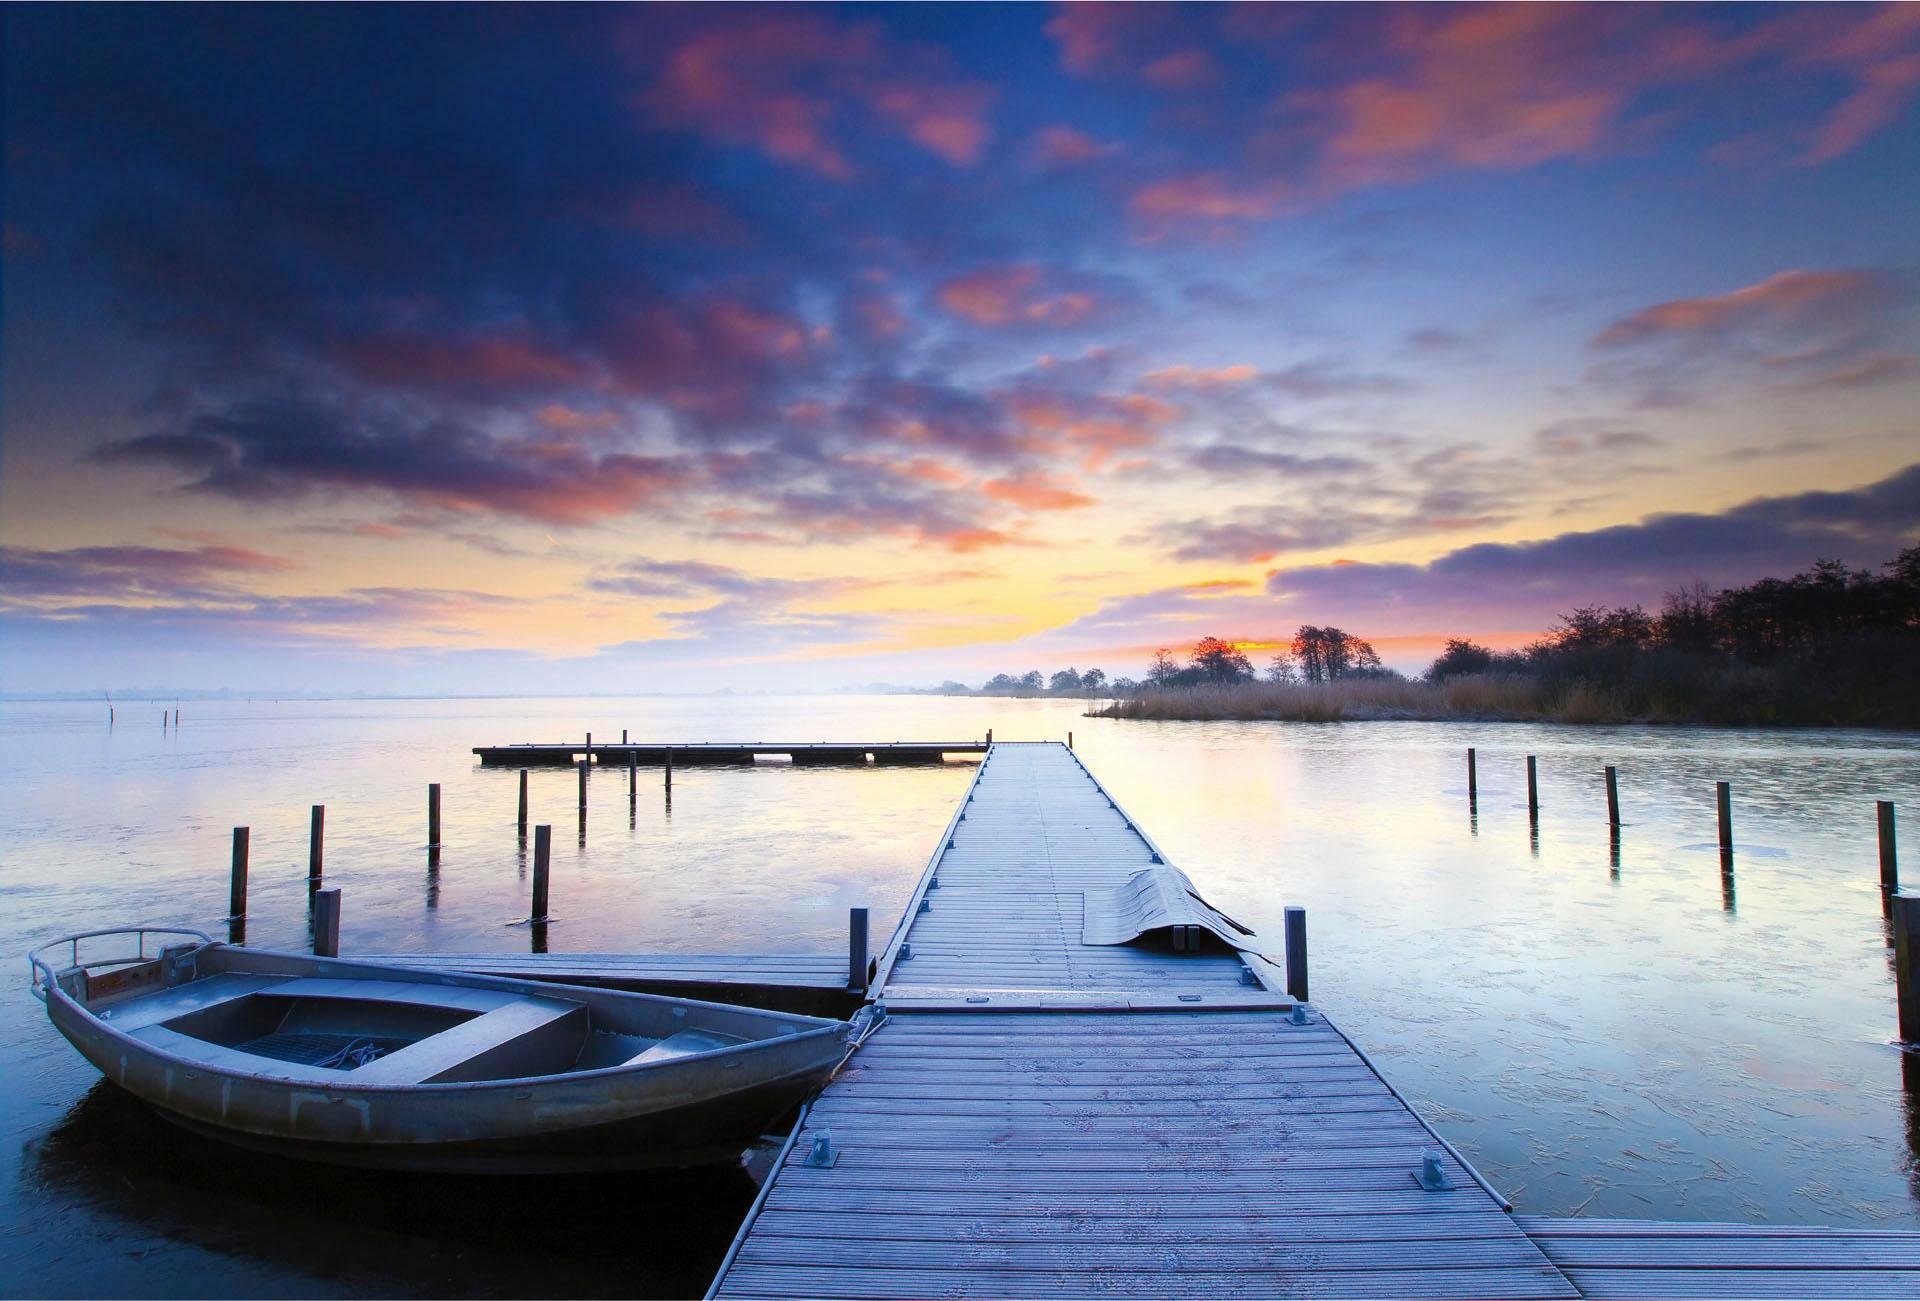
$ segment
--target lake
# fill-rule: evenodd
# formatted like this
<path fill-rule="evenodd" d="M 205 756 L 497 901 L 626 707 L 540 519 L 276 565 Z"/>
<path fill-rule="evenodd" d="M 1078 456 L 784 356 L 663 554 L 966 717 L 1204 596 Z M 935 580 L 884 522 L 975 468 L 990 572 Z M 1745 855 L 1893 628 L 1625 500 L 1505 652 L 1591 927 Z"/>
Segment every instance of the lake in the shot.
<path fill-rule="evenodd" d="M 140 921 L 223 931 L 231 827 L 252 827 L 251 944 L 305 947 L 308 806 L 327 805 L 327 882 L 343 890 L 342 952 L 524 950 L 528 862 L 514 829 L 516 770 L 479 768 L 471 746 L 583 736 L 678 741 L 1060 739 L 1071 729 L 1085 762 L 1218 907 L 1254 928 L 1277 956 L 1284 905 L 1308 909 L 1314 998 L 1415 1105 L 1525 1213 L 1920 1228 L 1920 1070 L 1904 1086 L 1875 848 L 1874 800 L 1898 800 L 1909 823 L 1909 875 L 1919 875 L 1920 738 L 1906 735 L 1435 723 L 1256 724 L 1093 721 L 1077 702 L 861 696 L 181 703 L 182 726 L 162 731 L 160 702 L 79 703 L 0 704 L 0 949 L 17 963 L 0 1024 L 14 1048 L 0 1062 L 0 1288 L 10 1295 L 698 1295 L 754 1194 L 766 1149 L 734 1171 L 535 1180 L 423 1179 L 268 1162 L 179 1134 L 110 1088 L 51 1028 L 26 988 L 26 949 L 65 932 Z M 532 816 L 555 826 L 551 950 L 844 952 L 847 907 L 872 907 L 877 945 L 890 930 L 973 768 L 958 761 L 910 768 L 678 768 L 669 804 L 651 768 L 630 811 L 624 769 L 597 775 L 583 835 L 569 769 L 533 770 Z M 1727 878 L 1715 848 L 1714 781 L 1732 782 L 1737 856 Z M 425 851 L 426 784 L 443 784 L 444 848 L 432 874 Z M 1617 764 L 1625 825 L 1613 853 L 1600 773 Z M 1525 755 L 1538 755 L 1542 817 L 1529 833 Z M 1479 750 L 1479 816 L 1467 811 L 1464 752 Z"/>

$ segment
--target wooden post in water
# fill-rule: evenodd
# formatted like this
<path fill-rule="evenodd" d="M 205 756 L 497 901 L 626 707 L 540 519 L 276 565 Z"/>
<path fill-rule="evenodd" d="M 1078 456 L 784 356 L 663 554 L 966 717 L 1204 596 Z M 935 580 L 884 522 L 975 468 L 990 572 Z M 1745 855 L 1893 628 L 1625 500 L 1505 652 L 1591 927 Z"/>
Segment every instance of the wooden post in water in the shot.
<path fill-rule="evenodd" d="M 1073 733 L 1070 729 L 1067 733 L 1067 748 L 1071 751 L 1073 748 Z"/>
<path fill-rule="evenodd" d="M 993 731 L 990 727 L 986 732 L 986 741 L 987 745 L 991 746 L 993 742 Z"/>
<path fill-rule="evenodd" d="M 1609 827 L 1617 829 L 1621 824 L 1619 810 L 1616 767 L 1610 765 L 1605 767 L 1605 784 L 1609 823 Z"/>
<path fill-rule="evenodd" d="M 671 747 L 667 747 L 664 753 L 664 766 L 663 779 L 665 791 L 670 795 L 673 775 L 673 753 Z"/>
<path fill-rule="evenodd" d="M 318 890 L 318 885 L 323 875 L 323 852 L 325 813 L 325 805 L 312 805 L 310 825 L 309 890 Z"/>
<path fill-rule="evenodd" d="M 588 761 L 591 761 L 592 735 L 589 730 L 585 737 L 585 756 Z"/>
<path fill-rule="evenodd" d="M 1467 781 L 1470 806 L 1470 811 L 1477 811 L 1477 758 L 1475 748 L 1469 747 L 1466 752 L 1467 766 Z"/>
<path fill-rule="evenodd" d="M 245 826 L 233 827 L 232 841 L 229 919 L 245 917 L 247 907 L 250 837 L 250 828 Z"/>
<path fill-rule="evenodd" d="M 1895 980 L 1898 1010 L 1899 1037 L 1904 1043 L 1920 1043 L 1920 970 L 1915 969 L 1920 962 L 1920 896 L 1896 894 L 1889 899 L 1894 941 Z"/>
<path fill-rule="evenodd" d="M 1716 782 L 1716 799 L 1718 818 L 1718 843 L 1723 856 L 1730 855 L 1734 848 L 1730 796 L 1730 783 L 1724 781 Z"/>
<path fill-rule="evenodd" d="M 519 771 L 517 823 L 518 834 L 523 840 L 526 836 L 528 824 L 528 792 L 529 770 L 522 767 Z"/>
<path fill-rule="evenodd" d="M 1898 889 L 1898 880 L 1896 842 L 1895 806 L 1892 801 L 1877 801 L 1878 841 L 1881 887 L 1884 892 L 1891 894 Z"/>
<path fill-rule="evenodd" d="M 548 920 L 551 848 L 551 825 L 543 824 L 535 827 L 534 863 L 530 919 L 538 924 Z"/>
<path fill-rule="evenodd" d="M 441 784 L 431 782 L 428 787 L 428 849 L 437 851 L 441 844 Z"/>
<path fill-rule="evenodd" d="M 341 891 L 338 887 L 319 891 L 314 895 L 313 930 L 313 951 L 316 956 L 335 958 L 339 956 L 339 937 L 341 913 Z"/>
<path fill-rule="evenodd" d="M 628 756 L 630 804 L 637 804 L 637 753 L 629 751 Z"/>
<path fill-rule="evenodd" d="M 1526 759 L 1527 784 L 1529 817 L 1532 823 L 1537 824 L 1538 820 L 1539 806 L 1537 782 L 1537 765 L 1535 756 L 1529 754 Z"/>
<path fill-rule="evenodd" d="M 578 805 L 580 813 L 584 816 L 588 806 L 588 764 L 586 760 L 582 760 L 578 767 Z"/>
<path fill-rule="evenodd" d="M 622 745 L 628 744 L 628 729 L 622 729 Z"/>
<path fill-rule="evenodd" d="M 863 906 L 849 909 L 849 954 L 847 987 L 849 991 L 865 995 L 867 988 L 869 921 L 869 910 Z"/>
<path fill-rule="evenodd" d="M 173 712 L 173 723 L 176 731 L 180 722 L 180 712 L 177 707 Z"/>
<path fill-rule="evenodd" d="M 1308 965 L 1305 912 L 1303 907 L 1289 906 L 1284 909 L 1284 937 L 1287 992 L 1300 1002 L 1309 1002 Z"/>

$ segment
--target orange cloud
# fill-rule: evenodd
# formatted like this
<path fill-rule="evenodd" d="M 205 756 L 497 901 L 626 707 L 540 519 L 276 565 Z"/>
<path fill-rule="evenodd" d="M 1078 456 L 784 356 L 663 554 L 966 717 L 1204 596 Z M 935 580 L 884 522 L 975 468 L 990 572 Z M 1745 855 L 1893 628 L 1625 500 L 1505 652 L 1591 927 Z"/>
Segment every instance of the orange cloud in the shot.
<path fill-rule="evenodd" d="M 1154 387 L 1203 389 L 1236 386 L 1250 382 L 1259 376 L 1259 368 L 1246 364 L 1237 364 L 1214 368 L 1202 368 L 1181 364 L 1147 373 L 1142 378 L 1144 382 Z"/>
<path fill-rule="evenodd" d="M 1031 511 L 1064 510 L 1096 505 L 1096 499 L 1068 488 L 1038 471 L 988 480 L 982 487 L 988 497 Z"/>

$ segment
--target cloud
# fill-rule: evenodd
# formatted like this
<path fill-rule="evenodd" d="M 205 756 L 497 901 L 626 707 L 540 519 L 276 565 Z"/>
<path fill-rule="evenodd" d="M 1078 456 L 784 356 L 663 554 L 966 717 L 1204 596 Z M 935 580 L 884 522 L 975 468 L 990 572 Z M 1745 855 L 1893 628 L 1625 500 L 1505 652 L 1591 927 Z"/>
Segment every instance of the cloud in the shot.
<path fill-rule="evenodd" d="M 1196 388 L 1203 389 L 1244 385 L 1259 377 L 1259 368 L 1245 363 L 1209 368 L 1181 364 L 1149 372 L 1142 377 L 1142 383 L 1157 388 L 1189 389 Z"/>
<path fill-rule="evenodd" d="M 1090 287 L 1069 285 L 1068 278 L 1031 263 L 981 268 L 944 280 L 935 290 L 935 300 L 949 313 L 982 328 L 1022 328 L 1071 329 L 1112 311 L 1112 305 Z"/>
<path fill-rule="evenodd" d="M 242 593 L 235 580 L 247 576 L 283 572 L 297 567 L 291 559 L 240 547 L 211 545 L 188 549 L 141 546 L 96 546 L 60 549 L 0 546 L 0 600 L 11 606 L 22 603 L 117 601 L 137 602 L 230 601 Z"/>
<path fill-rule="evenodd" d="M 839 24 L 817 11 L 775 7 L 719 14 L 685 32 L 662 55 L 656 53 L 657 27 L 645 18 L 633 23 L 631 43 L 637 62 L 659 62 L 651 84 L 637 99 L 647 122 L 691 131 L 722 143 L 751 146 L 774 160 L 838 181 L 848 181 L 857 170 L 850 151 L 861 125 L 882 126 L 955 167 L 976 163 L 991 132 L 985 117 L 994 95 L 990 87 L 955 76 L 942 50 L 887 40 L 879 23 Z"/>
<path fill-rule="evenodd" d="M 1118 155 L 1122 147 L 1116 142 L 1100 139 L 1088 133 L 1064 124 L 1054 124 L 1043 128 L 1035 134 L 1030 152 L 1033 163 L 1044 169 L 1059 169 L 1079 166 Z"/>
<path fill-rule="evenodd" d="M 1617 318 L 1594 336 L 1590 346 L 1607 359 L 1589 374 L 1599 382 L 1636 391 L 1641 406 L 1673 406 L 1692 402 L 1712 383 L 1737 377 L 1801 388 L 1856 387 L 1902 379 L 1912 369 L 1909 354 L 1887 347 L 1912 333 L 1904 310 L 1916 298 L 1910 278 L 1892 272 L 1866 269 L 1813 270 L 1791 269 L 1720 294 L 1665 300 Z"/>
<path fill-rule="evenodd" d="M 1657 604 L 1664 593 L 1698 578 L 1718 586 L 1794 572 L 1822 557 L 1875 565 L 1889 558 L 1920 531 L 1920 468 L 1919 463 L 1859 489 L 1757 498 L 1722 512 L 1658 514 L 1633 524 L 1569 533 L 1526 543 L 1484 543 L 1457 549 L 1425 564 L 1335 564 L 1279 569 L 1268 577 L 1266 590 L 1309 618 L 1336 618 L 1402 630 L 1545 627 L 1554 616 L 1577 605 L 1624 603 Z"/>
<path fill-rule="evenodd" d="M 687 484 L 690 468 L 682 459 L 617 452 L 595 455 L 574 444 L 522 437 L 494 437 L 442 417 L 419 423 L 378 412 L 357 413 L 303 402 L 256 402 L 191 416 L 177 427 L 102 444 L 91 455 L 103 463 L 144 462 L 165 465 L 189 476 L 188 488 L 250 501 L 297 497 L 316 491 L 377 491 L 416 505 L 457 512 L 486 510 L 552 524 L 581 525 L 634 511 Z"/>
<path fill-rule="evenodd" d="M 987 497 L 1030 511 L 1052 511 L 1079 508 L 1097 504 L 1093 497 L 1066 487 L 1052 477 L 1036 472 L 989 480 L 981 486 Z"/>

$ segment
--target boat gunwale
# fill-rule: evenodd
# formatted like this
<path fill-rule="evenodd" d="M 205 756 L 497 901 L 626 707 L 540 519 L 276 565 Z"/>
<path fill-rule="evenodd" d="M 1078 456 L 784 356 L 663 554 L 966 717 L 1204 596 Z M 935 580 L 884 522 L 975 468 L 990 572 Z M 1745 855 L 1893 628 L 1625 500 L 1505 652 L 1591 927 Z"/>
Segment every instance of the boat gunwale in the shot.
<path fill-rule="evenodd" d="M 241 1080 L 263 1087 L 382 1095 L 415 1094 L 439 1091 L 473 1093 L 503 1088 L 522 1089 L 538 1085 L 559 1086 L 585 1081 L 662 1072 L 679 1066 L 837 1036 L 850 1039 L 855 1023 L 653 994 L 464 973 L 416 972 L 341 959 L 320 958 L 274 950 L 247 950 L 213 941 L 194 950 L 196 954 L 209 947 L 341 966 L 401 978 L 402 983 L 489 988 L 551 998 L 556 990 L 599 998 L 634 999 L 674 1006 L 704 1008 L 812 1023 L 808 1029 L 650 1062 L 626 1062 L 612 1066 L 488 1080 L 383 1084 L 355 1082 L 347 1071 L 338 1079 L 289 1079 L 246 1072 L 179 1055 L 120 1029 L 53 982 L 45 989 L 50 1010 L 56 998 L 69 1012 L 102 1031 L 122 1048 L 186 1070 Z"/>

